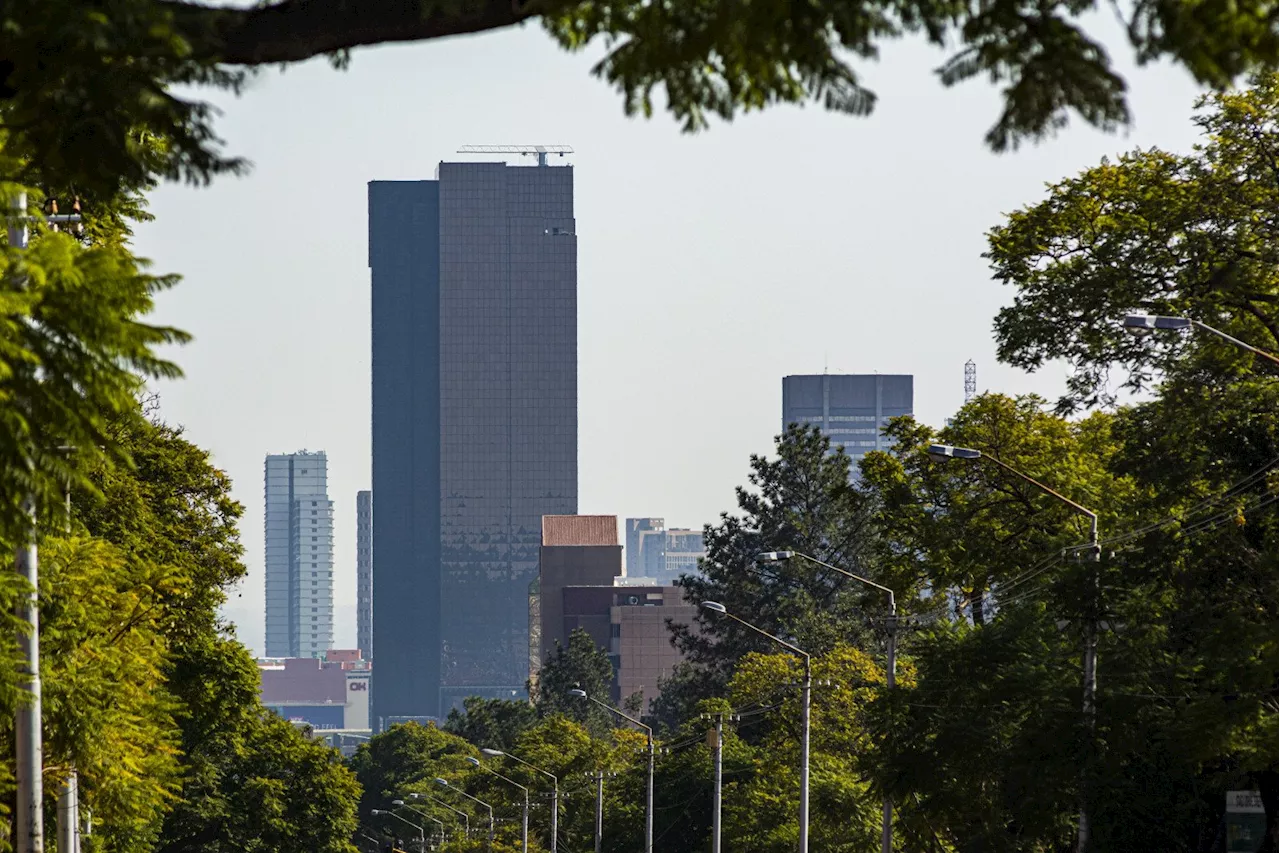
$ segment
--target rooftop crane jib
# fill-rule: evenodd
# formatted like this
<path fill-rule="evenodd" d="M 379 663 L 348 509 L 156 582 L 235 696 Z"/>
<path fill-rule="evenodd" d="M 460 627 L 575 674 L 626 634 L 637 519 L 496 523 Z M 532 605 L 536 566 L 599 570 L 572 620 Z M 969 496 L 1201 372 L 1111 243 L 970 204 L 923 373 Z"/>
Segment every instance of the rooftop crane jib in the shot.
<path fill-rule="evenodd" d="M 464 145 L 459 148 L 457 153 L 464 154 L 517 154 L 536 157 L 538 167 L 544 167 L 548 166 L 547 157 L 551 154 L 555 154 L 561 157 L 574 152 L 571 146 L 565 145 Z"/>

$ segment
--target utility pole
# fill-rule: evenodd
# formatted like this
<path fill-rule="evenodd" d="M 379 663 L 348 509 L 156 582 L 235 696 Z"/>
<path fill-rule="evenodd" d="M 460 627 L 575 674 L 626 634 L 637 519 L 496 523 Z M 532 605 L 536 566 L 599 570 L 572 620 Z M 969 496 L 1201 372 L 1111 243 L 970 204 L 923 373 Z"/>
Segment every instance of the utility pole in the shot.
<path fill-rule="evenodd" d="M 804 676 L 801 692 L 802 711 L 800 784 L 799 853 L 809 853 L 809 820 L 810 800 L 809 793 L 810 771 L 810 743 L 812 678 L 811 655 L 804 654 Z"/>
<path fill-rule="evenodd" d="M 708 745 L 712 748 L 714 779 L 712 825 L 712 853 L 721 853 L 723 753 L 723 727 L 725 716 L 724 712 L 719 714 L 703 715 L 703 719 L 715 719 L 714 729 L 708 731 Z"/>
<path fill-rule="evenodd" d="M 17 802 L 17 853 L 44 853 L 43 817 L 41 685 L 39 671 L 39 623 L 37 605 L 38 565 L 37 538 L 37 508 L 34 493 L 28 493 L 22 500 L 21 509 L 26 521 L 26 529 L 15 550 L 15 568 L 25 588 L 20 592 L 15 611 L 18 621 L 29 626 L 29 633 L 20 633 L 19 639 L 22 661 L 19 665 L 19 690 L 27 692 L 25 697 L 20 696 L 15 721 Z M 9 247 L 25 250 L 28 242 L 27 197 L 25 192 L 18 192 L 11 200 L 11 217 L 8 227 Z"/>
<path fill-rule="evenodd" d="M 1098 564 L 1101 558 L 1097 519 L 1094 514 L 1090 519 L 1090 546 L 1085 559 L 1093 564 L 1089 583 L 1090 604 L 1087 609 L 1084 629 L 1082 709 L 1088 730 L 1085 759 L 1082 763 L 1080 797 L 1076 853 L 1087 853 L 1090 845 L 1091 827 L 1089 817 L 1089 786 L 1093 754 L 1095 747 L 1097 674 L 1098 666 L 1098 625 L 1100 617 L 1100 582 Z"/>
<path fill-rule="evenodd" d="M 891 613 L 886 622 L 887 632 L 886 655 L 886 684 L 891 697 L 896 685 L 896 638 L 898 621 L 895 602 L 891 598 Z M 892 853 L 892 834 L 893 804 L 892 797 L 886 792 L 883 801 L 882 810 L 882 853 Z"/>
<path fill-rule="evenodd" d="M 73 765 L 60 785 L 58 795 L 57 850 L 61 853 L 81 853 L 80 839 L 78 775 Z M 65 520 L 64 533 L 70 538 L 72 528 L 71 484 L 69 478 L 65 484 Z M 70 454 L 76 449 L 69 446 L 60 449 Z"/>
<path fill-rule="evenodd" d="M 602 769 L 596 772 L 596 797 L 595 820 L 594 849 L 594 853 L 601 853 L 602 845 L 603 813 L 603 786 L 604 774 Z"/>

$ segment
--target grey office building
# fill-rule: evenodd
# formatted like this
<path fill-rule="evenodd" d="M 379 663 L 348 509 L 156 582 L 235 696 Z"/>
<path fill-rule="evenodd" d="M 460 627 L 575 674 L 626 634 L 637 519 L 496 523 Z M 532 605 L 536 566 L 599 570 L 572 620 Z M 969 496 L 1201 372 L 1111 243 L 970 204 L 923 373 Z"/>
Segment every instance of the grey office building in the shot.
<path fill-rule="evenodd" d="M 373 656 L 372 635 L 373 630 L 372 615 L 373 611 L 372 590 L 372 494 L 369 490 L 358 491 L 356 498 L 357 515 L 356 536 L 357 564 L 356 568 L 357 586 L 357 646 L 361 651 L 364 659 L 371 662 Z"/>
<path fill-rule="evenodd" d="M 434 181 L 374 181 L 369 184 L 369 264 L 372 272 L 373 644 L 377 650 L 378 676 L 373 681 L 373 720 L 442 715 L 468 695 L 510 698 L 524 694 L 528 668 L 528 590 L 537 573 L 542 517 L 577 512 L 577 266 L 572 167 L 508 166 L 502 163 L 441 163 Z"/>
<path fill-rule="evenodd" d="M 267 455 L 264 466 L 265 612 L 265 656 L 285 658 L 322 657 L 333 645 L 333 575 L 332 504 L 327 495 L 327 459 L 324 452 Z"/>
<path fill-rule="evenodd" d="M 818 427 L 831 441 L 832 448 L 842 447 L 852 459 L 852 476 L 857 478 L 859 461 L 868 451 L 888 449 L 891 445 L 881 432 L 891 417 L 913 414 L 913 375 L 789 375 L 783 379 L 783 427 L 794 423 Z"/>

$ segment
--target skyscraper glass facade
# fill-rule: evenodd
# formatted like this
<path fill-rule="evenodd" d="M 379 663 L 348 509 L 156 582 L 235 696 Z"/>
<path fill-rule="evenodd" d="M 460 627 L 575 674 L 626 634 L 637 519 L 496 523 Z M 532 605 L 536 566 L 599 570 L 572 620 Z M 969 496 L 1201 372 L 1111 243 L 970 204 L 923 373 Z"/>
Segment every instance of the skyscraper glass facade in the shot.
<path fill-rule="evenodd" d="M 913 414 L 913 377 L 909 375 L 822 375 L 790 375 L 783 378 L 783 428 L 793 423 L 817 427 L 830 439 L 832 448 L 842 447 L 852 459 L 851 477 L 857 478 L 859 461 L 870 450 L 885 450 L 892 445 L 881 433 L 890 418 Z"/>
<path fill-rule="evenodd" d="M 332 504 L 327 495 L 327 458 L 323 452 L 267 455 L 264 466 L 265 602 L 265 645 L 268 658 L 322 657 L 333 644 L 333 577 Z"/>
<path fill-rule="evenodd" d="M 373 642 L 378 650 L 378 676 L 374 681 L 374 717 L 440 715 L 469 695 L 512 697 L 523 694 L 528 671 L 528 588 L 537 575 L 542 516 L 577 512 L 577 390 L 576 245 L 572 167 L 513 167 L 500 163 L 440 163 L 437 181 L 370 183 L 370 261 L 373 291 Z"/>
<path fill-rule="evenodd" d="M 358 492 L 356 497 L 357 515 L 356 535 L 357 565 L 357 644 L 365 660 L 372 660 L 372 509 L 372 493 L 367 490 Z"/>

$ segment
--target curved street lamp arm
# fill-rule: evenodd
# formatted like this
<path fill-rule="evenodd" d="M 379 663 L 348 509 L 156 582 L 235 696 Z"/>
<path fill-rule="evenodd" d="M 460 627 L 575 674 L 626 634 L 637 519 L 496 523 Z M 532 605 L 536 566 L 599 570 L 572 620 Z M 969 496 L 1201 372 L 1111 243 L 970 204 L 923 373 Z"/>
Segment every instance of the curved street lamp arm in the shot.
<path fill-rule="evenodd" d="M 650 742 L 653 738 L 652 728 L 637 719 L 630 716 L 608 704 L 600 701 L 589 695 L 586 697 L 591 701 L 621 718 L 626 720 L 646 731 Z"/>
<path fill-rule="evenodd" d="M 1195 319 L 1191 319 L 1191 323 L 1198 328 L 1213 334 L 1253 353 L 1267 359 L 1273 363 L 1280 364 L 1280 359 L 1275 355 L 1246 343 L 1228 334 Z"/>
<path fill-rule="evenodd" d="M 844 576 L 880 590 L 888 594 L 891 613 L 896 615 L 896 601 L 894 591 L 889 588 L 834 565 L 797 551 L 794 555 Z"/>
<path fill-rule="evenodd" d="M 1011 466 L 992 455 L 985 453 L 979 459 L 987 460 L 1016 476 L 1033 485 L 1043 492 L 1068 505 L 1089 519 L 1091 528 L 1090 539 L 1091 545 L 1096 545 L 1098 540 L 1098 519 L 1097 514 L 1026 474 Z"/>
<path fill-rule="evenodd" d="M 753 631 L 770 639 L 793 652 L 804 660 L 807 666 L 810 659 L 810 654 L 790 643 L 742 619 L 731 613 L 726 611 L 724 615 Z"/>

